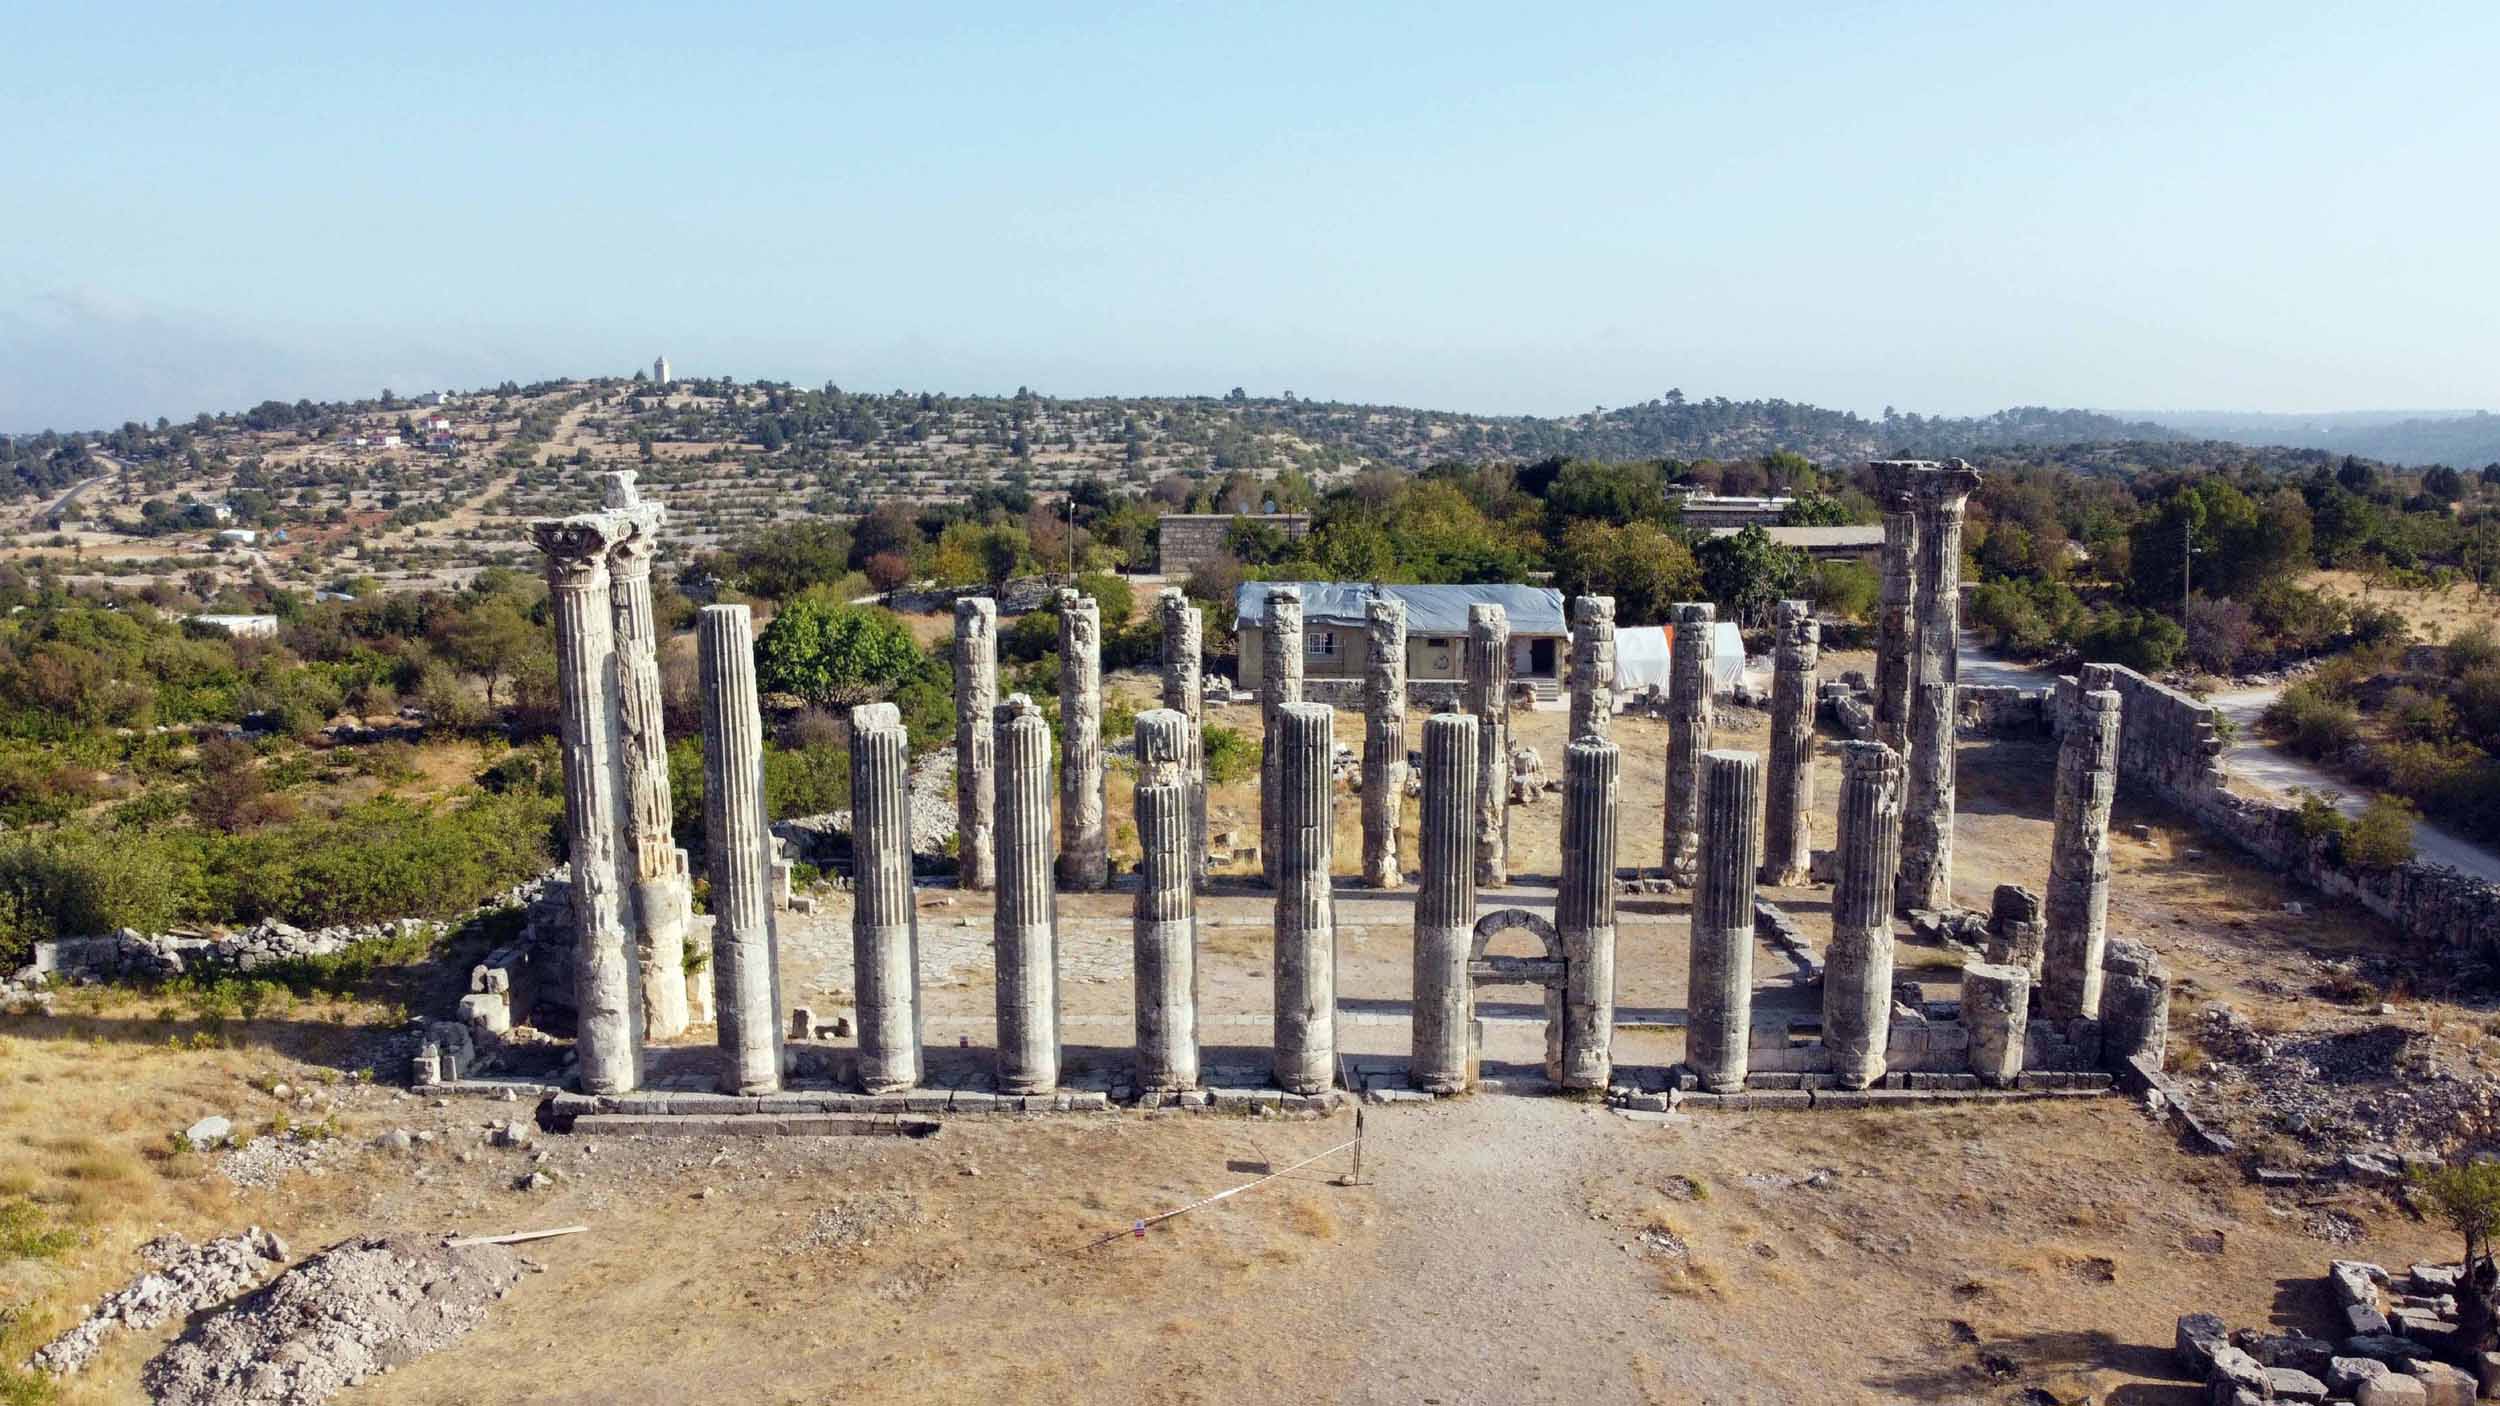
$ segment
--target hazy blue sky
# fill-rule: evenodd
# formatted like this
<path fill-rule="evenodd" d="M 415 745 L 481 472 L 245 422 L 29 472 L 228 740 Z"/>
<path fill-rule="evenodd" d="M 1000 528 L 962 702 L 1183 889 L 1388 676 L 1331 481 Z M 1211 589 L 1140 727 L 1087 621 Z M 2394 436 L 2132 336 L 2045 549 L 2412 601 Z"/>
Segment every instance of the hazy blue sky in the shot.
<path fill-rule="evenodd" d="M 1049 6 L 494 6 L 36 5 L 0 0 L 11 72 L 0 101 L 0 428 L 76 427 L 288 399 L 626 370 L 665 350 L 679 369 L 891 389 L 1296 393 L 1494 411 L 1564 412 L 1666 391 L 1963 413 L 2019 404 L 2276 409 L 2491 405 L 2500 382 L 2500 4 L 2114 4 Z"/>

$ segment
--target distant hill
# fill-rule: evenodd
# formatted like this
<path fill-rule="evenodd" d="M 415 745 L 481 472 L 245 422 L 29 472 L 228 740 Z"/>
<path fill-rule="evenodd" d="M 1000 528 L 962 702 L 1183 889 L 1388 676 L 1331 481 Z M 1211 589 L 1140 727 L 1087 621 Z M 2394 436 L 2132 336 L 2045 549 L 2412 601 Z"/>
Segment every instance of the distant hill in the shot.
<path fill-rule="evenodd" d="M 2300 414 L 2212 411 L 2140 412 L 2141 418 L 2193 436 L 2253 445 L 2317 449 L 2412 466 L 2442 463 L 2466 469 L 2500 461 L 2500 416 L 2487 411 L 2441 410 L 2384 410 Z"/>

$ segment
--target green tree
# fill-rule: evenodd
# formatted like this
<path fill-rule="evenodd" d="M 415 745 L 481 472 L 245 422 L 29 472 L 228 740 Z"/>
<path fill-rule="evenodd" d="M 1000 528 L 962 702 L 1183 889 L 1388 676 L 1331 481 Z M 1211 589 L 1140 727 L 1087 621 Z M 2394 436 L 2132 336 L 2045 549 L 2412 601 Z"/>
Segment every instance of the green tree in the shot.
<path fill-rule="evenodd" d="M 1741 624 L 1759 620 L 1780 599 L 1790 594 L 1805 577 L 1806 559 L 1803 553 L 1776 545 L 1762 526 L 1754 523 L 1735 533 L 1709 538 L 1693 554 L 1699 566 L 1704 591 L 1713 600 L 1729 608 Z"/>
<path fill-rule="evenodd" d="M 759 684 L 767 690 L 792 694 L 823 707 L 843 707 L 871 700 L 910 675 L 920 664 L 921 651 L 901 619 L 880 607 L 844 605 L 823 590 L 813 590 L 788 603 L 758 637 L 755 648 Z"/>
<path fill-rule="evenodd" d="M 1569 596 L 1588 594 L 1613 596 L 1619 624 L 1663 623 L 1672 604 L 1697 598 L 1703 579 L 1693 554 L 1677 537 L 1648 522 L 1612 523 L 1582 519 L 1568 526 L 1556 556 L 1556 584 Z"/>
<path fill-rule="evenodd" d="M 767 599 L 787 600 L 814 586 L 838 581 L 849 571 L 850 535 L 840 524 L 820 519 L 804 519 L 772 525 L 728 553 L 725 575 L 742 590 Z"/>
<path fill-rule="evenodd" d="M 2451 1163 L 2416 1175 L 2415 1185 L 2423 1198 L 2463 1241 L 2463 1273 L 2458 1289 L 2459 1318 L 2453 1346 L 2464 1360 L 2473 1361 L 2480 1354 L 2500 1348 L 2500 1267 L 2494 1264 L 2494 1235 L 2500 1231 L 2500 1162 L 2474 1160 Z"/>

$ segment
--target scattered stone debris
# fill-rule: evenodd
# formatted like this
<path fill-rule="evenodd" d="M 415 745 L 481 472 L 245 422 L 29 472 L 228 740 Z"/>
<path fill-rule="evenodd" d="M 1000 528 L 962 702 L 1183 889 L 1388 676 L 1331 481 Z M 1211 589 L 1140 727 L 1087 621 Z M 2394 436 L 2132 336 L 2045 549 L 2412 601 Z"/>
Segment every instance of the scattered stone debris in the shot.
<path fill-rule="evenodd" d="M 192 1328 L 147 1364 L 142 1383 L 159 1406 L 311 1406 L 350 1386 L 454 1342 L 483 1322 L 489 1304 L 508 1293 L 524 1271 L 520 1258 L 502 1245 L 467 1245 L 454 1249 L 405 1237 L 351 1239 L 308 1259 L 275 1281 Z"/>
<path fill-rule="evenodd" d="M 316 1131 L 298 1129 L 281 1134 L 264 1134 L 234 1147 L 217 1159 L 217 1171 L 237 1186 L 249 1189 L 273 1188 L 290 1175 L 301 1172 L 319 1175 L 328 1169 L 326 1165 L 341 1145 L 337 1139 Z"/>
<path fill-rule="evenodd" d="M 97 1304 L 80 1322 L 36 1352 L 28 1366 L 60 1377 L 83 1369 L 94 1358 L 109 1335 L 118 1328 L 145 1330 L 226 1300 L 258 1283 L 273 1265 L 284 1262 L 284 1243 L 275 1235 L 257 1226 L 198 1245 L 177 1234 L 160 1237 L 141 1247 L 140 1256 L 151 1268 Z"/>
<path fill-rule="evenodd" d="M 2177 1076 L 2203 1107 L 2231 1110 L 2280 1134 L 2306 1152 L 2308 1174 L 2366 1182 L 2397 1182 L 2417 1163 L 2437 1159 L 2458 1136 L 2500 1121 L 2500 1082 L 2447 1054 L 2428 1032 L 2396 1021 L 2338 1016 L 2334 1025 L 2282 1033 L 2260 1030 L 2238 1011 L 2217 1003 L 2203 1008 L 2193 1032 L 2203 1062 Z"/>
<path fill-rule="evenodd" d="M 2178 1318 L 2174 1348 L 2182 1369 L 2207 1383 L 2207 1398 L 2215 1403 L 2350 1400 L 2369 1406 L 2392 1406 L 2396 1403 L 2470 1403 L 2500 1384 L 2500 1354 L 2486 1354 L 2473 1375 L 2439 1359 L 2456 1332 L 2456 1266 L 2414 1265 L 2401 1280 L 2377 1264 L 2341 1260 L 2330 1263 L 2327 1284 L 2347 1330 L 2339 1340 L 2320 1339 L 2301 1332 L 2228 1331 L 2219 1317 L 2201 1312 Z"/>
<path fill-rule="evenodd" d="M 796 1251 L 842 1251 L 867 1246 L 881 1231 L 916 1224 L 925 1216 L 918 1199 L 898 1191 L 880 1191 L 843 1196 L 815 1212 L 807 1227 L 790 1248 Z"/>

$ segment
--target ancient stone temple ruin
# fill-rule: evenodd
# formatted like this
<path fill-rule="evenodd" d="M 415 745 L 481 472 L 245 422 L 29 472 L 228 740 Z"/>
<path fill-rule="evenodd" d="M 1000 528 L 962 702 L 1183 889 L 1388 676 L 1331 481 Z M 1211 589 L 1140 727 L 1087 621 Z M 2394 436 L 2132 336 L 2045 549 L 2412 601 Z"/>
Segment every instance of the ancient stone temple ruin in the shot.
<path fill-rule="evenodd" d="M 944 855 L 914 854 L 910 740 L 891 704 L 850 711 L 849 925 L 855 1048 L 827 1050 L 827 1026 L 781 991 L 775 841 L 766 820 L 752 626 L 744 606 L 708 606 L 698 621 L 709 918 L 692 918 L 686 858 L 673 847 L 648 574 L 662 513 L 614 475 L 601 511 L 535 523 L 556 622 L 566 800 L 575 1068 L 559 1114 L 817 1114 L 1258 1104 L 1307 1110 L 1353 1094 L 1387 1102 L 1518 1083 L 1486 1072 L 1480 991 L 1527 986 L 1544 1012 L 1543 1083 L 1633 1109 L 1852 1106 L 1887 1100 L 2050 1096 L 2158 1076 L 2169 978 L 2148 948 L 2106 936 L 2109 823 L 2121 759 L 2121 694 L 2103 668 L 2058 692 L 2054 846 L 2038 891 L 2006 884 L 1988 914 L 1963 912 L 1951 895 L 1959 529 L 1976 475 L 1962 464 L 1879 463 L 1887 542 L 1869 739 L 1825 743 L 1815 733 L 1819 629 L 1806 602 L 1781 602 L 1773 624 L 1768 756 L 1713 738 L 1711 604 L 1676 605 L 1665 768 L 1659 829 L 1622 834 L 1627 756 L 1615 718 L 1615 603 L 1590 596 L 1570 602 L 1569 722 L 1555 808 L 1520 808 L 1511 749 L 1510 639 L 1499 607 L 1474 606 L 1465 640 L 1410 641 L 1402 603 L 1376 598 L 1361 628 L 1307 642 L 1296 588 L 1272 587 L 1261 641 L 1258 896 L 1268 1010 L 1215 1021 L 1266 1025 L 1266 1057 L 1245 1086 L 1203 1034 L 1201 930 L 1211 903 L 1245 908 L 1241 884 L 1210 881 L 1203 619 L 1177 590 L 1156 599 L 1160 704 L 1135 715 L 1132 829 L 1108 818 L 1109 758 L 1132 741 L 1103 737 L 1102 619 L 1091 598 L 1059 593 L 1059 730 L 1028 696 L 999 697 L 997 602 L 955 603 L 954 886 L 990 895 L 991 1047 L 927 1041 L 918 868 L 946 883 Z M 1642 894 L 1635 924 L 1681 916 L 1687 965 L 1681 1061 L 1660 1067 L 1616 1058 L 1619 894 Z M 1362 925 L 1393 912 L 1411 963 L 1400 1055 L 1348 1049 L 1338 974 L 1340 884 L 1361 888 Z M 1070 954 L 1106 904 L 1121 907 L 1135 1038 L 1107 1068 L 1062 1013 Z M 1894 977 L 1901 916 L 1975 935 L 1956 999 L 1929 1001 Z M 1302 697 L 1305 647 L 1364 650 L 1357 751 L 1330 704 Z M 1409 648 L 1455 645 L 1464 686 L 1410 722 Z M 650 1072 L 646 1048 L 711 1023 L 718 1049 L 700 1084 Z M 1559 874 L 1514 874 L 1510 840 L 1533 819 L 1559 836 Z M 1829 924 L 1820 933 L 1778 911 L 1787 891 L 1829 881 Z M 1822 746 L 1839 755 L 1837 794 L 1819 795 L 1811 778 Z M 1815 815 L 1836 816 L 1835 853 L 1809 852 Z M 1622 861 L 1657 854 L 1671 887 Z M 709 938 L 709 962 L 684 953 L 689 932 Z M 1339 821 L 1362 847 L 1339 865 Z"/>

